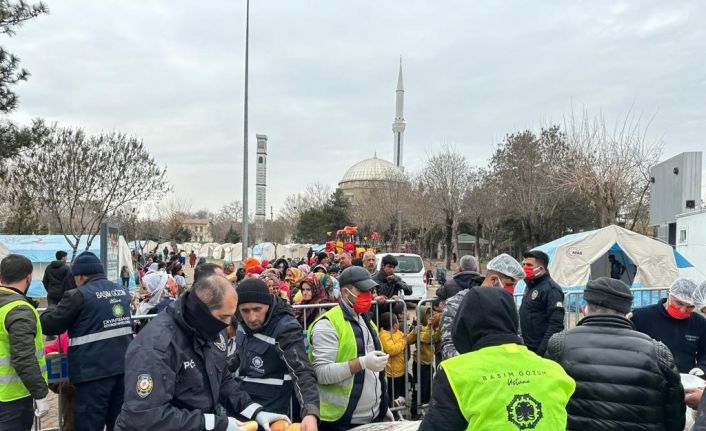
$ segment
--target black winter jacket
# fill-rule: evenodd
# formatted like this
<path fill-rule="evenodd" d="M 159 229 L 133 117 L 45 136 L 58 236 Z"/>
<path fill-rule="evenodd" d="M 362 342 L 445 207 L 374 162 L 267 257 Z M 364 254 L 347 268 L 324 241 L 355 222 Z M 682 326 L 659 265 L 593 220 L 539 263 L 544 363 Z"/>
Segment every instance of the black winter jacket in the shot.
<path fill-rule="evenodd" d="M 57 304 L 64 294 L 64 280 L 70 272 L 70 267 L 64 262 L 55 260 L 51 262 L 45 271 L 42 282 L 47 292 L 47 299 L 50 304 Z"/>
<path fill-rule="evenodd" d="M 226 340 L 223 332 L 216 342 L 206 341 L 184 318 L 186 295 L 169 307 L 142 330 L 129 347 L 126 354 L 125 373 L 125 396 L 123 406 L 116 422 L 115 431 L 171 430 L 200 431 L 205 429 L 205 413 L 215 413 L 216 404 L 222 405 L 231 417 L 239 413 L 248 418 L 254 418 L 261 410 L 240 386 L 226 367 Z M 216 416 L 214 431 L 225 431 L 228 424 L 226 416 Z"/>
<path fill-rule="evenodd" d="M 372 278 L 378 283 L 377 291 L 378 295 L 386 296 L 389 300 L 392 296 L 399 295 L 399 291 L 403 291 L 405 295 L 411 295 L 413 291 L 399 276 L 395 275 L 393 281 L 389 281 L 382 271 L 378 271 Z"/>
<path fill-rule="evenodd" d="M 674 357 L 678 368 L 681 373 L 689 373 L 694 367 L 699 368 L 706 372 L 706 318 L 694 312 L 689 318 L 681 320 L 672 318 L 667 312 L 664 306 L 666 299 L 662 299 L 657 304 L 635 309 L 633 313 L 632 321 L 635 329 L 665 344 L 670 350 Z"/>
<path fill-rule="evenodd" d="M 591 315 L 581 320 L 576 328 L 556 334 L 549 340 L 546 357 L 559 363 L 576 382 L 576 389 L 567 406 L 568 420 L 567 430 L 575 431 L 592 430 L 613 431 L 681 431 L 685 424 L 684 392 L 680 381 L 680 377 L 669 349 L 661 343 L 633 329 L 631 322 L 622 316 L 614 315 Z"/>
<path fill-rule="evenodd" d="M 520 320 L 521 334 L 525 344 L 529 349 L 540 355 L 544 355 L 550 337 L 564 329 L 564 318 L 565 312 L 563 304 L 564 294 L 560 286 L 550 277 L 548 272 L 531 281 L 525 281 L 526 287 L 519 313 Z"/>
<path fill-rule="evenodd" d="M 239 357 L 238 378 L 243 380 L 242 386 L 256 403 L 261 404 L 266 411 L 289 415 L 290 400 L 293 391 L 301 407 L 301 417 L 312 414 L 319 418 L 319 396 L 315 371 L 308 360 L 304 343 L 302 328 L 298 322 L 291 307 L 282 300 L 275 297 L 275 302 L 270 308 L 265 322 L 260 330 L 254 331 L 250 330 L 240 315 L 237 315 L 239 323 L 236 338 L 236 353 Z"/>

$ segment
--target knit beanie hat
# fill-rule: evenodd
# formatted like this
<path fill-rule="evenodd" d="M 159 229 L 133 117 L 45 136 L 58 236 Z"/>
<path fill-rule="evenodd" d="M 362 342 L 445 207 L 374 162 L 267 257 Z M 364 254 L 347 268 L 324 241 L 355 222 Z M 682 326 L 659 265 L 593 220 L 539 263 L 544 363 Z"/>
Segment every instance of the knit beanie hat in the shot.
<path fill-rule="evenodd" d="M 606 277 L 601 277 L 597 279 L 589 281 L 584 292 L 584 300 L 588 303 L 607 308 L 626 314 L 631 311 L 633 299 L 633 295 L 629 287 L 622 281 Z"/>
<path fill-rule="evenodd" d="M 83 275 L 104 274 L 104 268 L 98 257 L 92 253 L 87 251 L 78 255 L 73 263 L 71 270 L 73 275 Z"/>
<path fill-rule="evenodd" d="M 255 278 L 251 278 L 241 282 L 236 289 L 238 296 L 238 304 L 251 303 L 260 303 L 270 305 L 273 303 L 273 295 L 269 293 L 269 290 L 265 282 L 260 279 Z"/>

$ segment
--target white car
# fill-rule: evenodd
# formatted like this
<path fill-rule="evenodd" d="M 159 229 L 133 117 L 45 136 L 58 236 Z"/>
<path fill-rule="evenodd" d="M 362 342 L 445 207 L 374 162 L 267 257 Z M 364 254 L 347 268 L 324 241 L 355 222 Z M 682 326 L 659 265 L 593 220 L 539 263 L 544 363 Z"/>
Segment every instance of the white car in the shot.
<path fill-rule="evenodd" d="M 392 255 L 397 259 L 398 265 L 395 272 L 414 292 L 410 295 L 405 295 L 403 299 L 407 300 L 418 301 L 427 297 L 427 287 L 424 281 L 425 269 L 422 259 L 419 255 L 406 253 L 380 253 L 376 255 L 376 270 L 380 271 L 382 258 L 387 255 Z"/>

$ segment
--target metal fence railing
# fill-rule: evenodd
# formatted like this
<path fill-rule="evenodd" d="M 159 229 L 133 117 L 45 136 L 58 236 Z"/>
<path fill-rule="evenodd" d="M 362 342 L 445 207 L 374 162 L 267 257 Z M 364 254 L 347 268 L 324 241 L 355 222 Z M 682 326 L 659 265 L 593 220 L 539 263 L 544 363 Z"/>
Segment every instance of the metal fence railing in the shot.
<path fill-rule="evenodd" d="M 583 316 L 582 309 L 585 304 L 583 291 L 574 291 L 565 293 L 564 305 L 565 309 L 564 326 L 568 329 L 576 326 Z M 633 288 L 631 290 L 634 296 L 633 303 L 633 309 L 655 304 L 661 299 L 666 297 L 668 293 L 669 288 Z"/>

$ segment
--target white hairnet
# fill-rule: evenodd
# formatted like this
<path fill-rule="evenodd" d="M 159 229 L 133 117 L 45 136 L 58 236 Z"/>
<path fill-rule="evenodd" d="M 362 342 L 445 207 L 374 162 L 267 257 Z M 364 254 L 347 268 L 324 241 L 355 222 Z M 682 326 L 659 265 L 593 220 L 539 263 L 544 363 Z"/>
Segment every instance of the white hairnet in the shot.
<path fill-rule="evenodd" d="M 499 273 L 517 280 L 523 279 L 525 275 L 522 267 L 520 263 L 510 255 L 503 253 L 493 258 L 487 265 L 487 270 Z"/>
<path fill-rule="evenodd" d="M 706 306 L 706 279 L 695 289 L 693 296 L 694 304 L 698 310 L 702 308 Z"/>
<path fill-rule="evenodd" d="M 669 289 L 669 294 L 672 295 L 681 301 L 694 305 L 696 304 L 695 299 L 695 294 L 698 287 L 696 283 L 690 279 L 684 278 L 677 278 L 672 284 Z"/>

